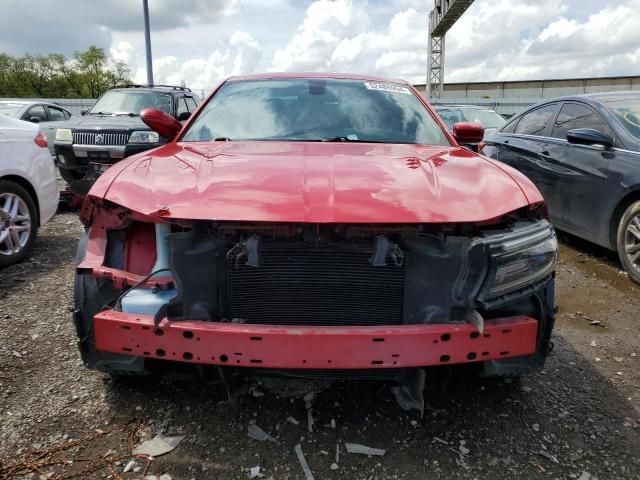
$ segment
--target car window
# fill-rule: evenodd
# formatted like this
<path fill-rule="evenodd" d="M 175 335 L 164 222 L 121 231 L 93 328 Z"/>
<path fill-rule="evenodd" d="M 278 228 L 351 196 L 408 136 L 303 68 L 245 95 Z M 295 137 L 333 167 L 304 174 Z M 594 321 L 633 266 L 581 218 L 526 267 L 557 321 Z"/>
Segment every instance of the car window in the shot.
<path fill-rule="evenodd" d="M 185 99 L 185 97 L 181 96 L 177 99 L 178 104 L 177 107 L 177 114 L 178 116 L 183 113 L 185 112 L 189 112 Z"/>
<path fill-rule="evenodd" d="M 636 138 L 640 139 L 640 99 L 634 98 L 627 98 L 627 99 L 605 102 L 605 106 L 614 114 L 628 132 Z"/>
<path fill-rule="evenodd" d="M 516 120 L 514 121 L 512 121 L 506 125 L 501 129 L 500 128 L 500 132 L 505 133 L 514 133 L 516 125 L 518 124 L 518 121 Z"/>
<path fill-rule="evenodd" d="M 516 134 L 536 135 L 541 136 L 545 134 L 547 126 L 552 121 L 557 109 L 557 104 L 551 104 L 536 109 L 524 115 L 517 124 L 515 131 Z"/>
<path fill-rule="evenodd" d="M 133 89 L 125 90 L 111 90 L 102 95 L 88 113 L 92 115 L 139 115 L 142 110 L 150 108 L 164 111 L 165 113 L 172 114 L 171 105 L 171 94 L 162 92 L 148 91 L 144 91 Z"/>
<path fill-rule="evenodd" d="M 239 81 L 226 82 L 200 113 L 183 137 L 183 141 L 207 141 L 222 138 L 232 140 L 314 141 L 333 140 L 390 143 L 411 143 L 441 145 L 450 145 L 446 135 L 429 111 L 409 87 L 401 83 L 338 79 L 314 79 L 297 78 Z"/>
<path fill-rule="evenodd" d="M 449 107 L 451 108 L 438 109 L 437 112 L 441 117 L 449 129 L 452 130 L 455 123 L 460 122 L 471 122 L 481 124 L 483 127 L 497 129 L 506 123 L 503 117 L 494 111 L 489 109 L 457 107 Z"/>
<path fill-rule="evenodd" d="M 65 115 L 63 110 L 58 108 L 48 106 L 49 114 L 49 120 L 52 121 L 62 121 L 67 119 Z"/>
<path fill-rule="evenodd" d="M 186 97 L 187 106 L 190 112 L 192 112 L 196 110 L 197 108 L 197 104 L 193 97 Z"/>
<path fill-rule="evenodd" d="M 590 128 L 598 130 L 604 133 L 611 134 L 609 127 L 605 123 L 597 113 L 587 106 L 574 103 L 565 103 L 562 107 L 554 124 L 552 136 L 556 138 L 565 139 L 568 131 L 578 128 Z"/>
<path fill-rule="evenodd" d="M 29 120 L 33 117 L 39 118 L 41 122 L 42 121 L 47 121 L 47 114 L 43 105 L 34 105 L 28 110 L 24 117 L 25 120 Z"/>

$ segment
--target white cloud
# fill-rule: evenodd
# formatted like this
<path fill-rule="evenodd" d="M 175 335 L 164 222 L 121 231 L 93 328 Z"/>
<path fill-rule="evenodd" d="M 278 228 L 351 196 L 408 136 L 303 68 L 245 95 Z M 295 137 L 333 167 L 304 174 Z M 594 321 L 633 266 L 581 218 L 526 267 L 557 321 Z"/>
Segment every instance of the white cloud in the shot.
<path fill-rule="evenodd" d="M 162 35 L 154 34 L 156 81 L 171 82 L 184 80 L 192 89 L 209 91 L 225 76 L 263 71 L 343 71 L 374 74 L 423 83 L 426 75 L 427 55 L 427 17 L 432 4 L 423 0 L 316 0 L 309 2 L 286 0 L 197 0 L 203 4 L 217 5 L 220 21 L 214 23 L 185 17 L 189 25 L 163 31 Z M 628 74 L 636 73 L 640 62 L 640 32 L 636 21 L 640 0 L 609 0 L 606 5 L 596 0 L 484 0 L 475 2 L 447 34 L 445 81 L 481 81 Z M 111 57 L 128 62 L 140 79 L 144 80 L 143 46 L 138 33 L 114 33 Z M 168 6 L 173 0 L 164 0 Z"/>

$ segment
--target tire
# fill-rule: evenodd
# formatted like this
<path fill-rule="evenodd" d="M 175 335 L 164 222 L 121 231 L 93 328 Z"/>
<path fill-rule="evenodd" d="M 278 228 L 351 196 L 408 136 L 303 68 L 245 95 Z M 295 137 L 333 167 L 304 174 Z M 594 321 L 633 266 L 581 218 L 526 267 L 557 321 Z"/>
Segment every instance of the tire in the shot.
<path fill-rule="evenodd" d="M 103 310 L 118 298 L 122 291 L 114 288 L 112 282 L 106 279 L 97 279 L 90 275 L 80 275 L 76 273 L 74 281 L 74 309 L 73 318 L 78 338 L 78 346 L 84 363 L 86 367 L 105 372 L 115 376 L 126 375 L 138 375 L 150 373 L 145 369 L 145 359 L 141 357 L 96 351 L 93 324 L 93 318 L 96 313 Z M 85 258 L 88 237 L 84 231 L 79 240 L 76 258 L 76 266 Z"/>
<path fill-rule="evenodd" d="M 625 270 L 633 281 L 640 284 L 640 201 L 636 201 L 627 208 L 621 218 L 618 226 L 617 237 L 617 247 L 620 260 Z"/>
<path fill-rule="evenodd" d="M 84 174 L 75 170 L 65 168 L 59 166 L 60 177 L 61 176 L 63 180 L 69 184 L 84 177 Z"/>
<path fill-rule="evenodd" d="M 12 181 L 0 180 L 0 268 L 20 262 L 30 253 L 36 239 L 39 222 L 39 217 L 34 200 L 24 187 Z"/>

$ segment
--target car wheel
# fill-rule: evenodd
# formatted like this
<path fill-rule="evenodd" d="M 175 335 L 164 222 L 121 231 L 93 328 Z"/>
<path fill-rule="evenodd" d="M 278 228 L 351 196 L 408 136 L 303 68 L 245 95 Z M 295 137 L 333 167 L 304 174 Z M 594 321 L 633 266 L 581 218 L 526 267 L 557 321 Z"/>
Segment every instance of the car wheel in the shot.
<path fill-rule="evenodd" d="M 622 265 L 633 281 L 640 283 L 640 201 L 636 201 L 627 208 L 622 217 L 619 224 L 617 236 L 617 246 L 619 255 Z"/>
<path fill-rule="evenodd" d="M 73 318 L 78 338 L 78 346 L 84 363 L 87 367 L 96 369 L 110 374 L 114 376 L 127 375 L 138 375 L 150 373 L 145 369 L 145 359 L 141 357 L 96 351 L 93 324 L 93 316 L 113 304 L 123 291 L 115 288 L 111 281 L 103 278 L 97 279 L 90 275 L 80 275 L 76 273 L 74 283 L 74 311 Z M 85 258 L 88 238 L 84 231 L 79 241 L 76 258 L 76 266 Z"/>
<path fill-rule="evenodd" d="M 28 192 L 20 185 L 10 181 L 0 180 L 0 268 L 22 261 L 29 253 L 32 248 L 36 238 L 38 225 L 38 216 L 34 200 Z"/>
<path fill-rule="evenodd" d="M 63 167 L 59 167 L 60 176 L 68 183 L 71 183 L 82 178 L 83 178 L 84 174 L 79 172 L 75 170 L 68 169 Z"/>

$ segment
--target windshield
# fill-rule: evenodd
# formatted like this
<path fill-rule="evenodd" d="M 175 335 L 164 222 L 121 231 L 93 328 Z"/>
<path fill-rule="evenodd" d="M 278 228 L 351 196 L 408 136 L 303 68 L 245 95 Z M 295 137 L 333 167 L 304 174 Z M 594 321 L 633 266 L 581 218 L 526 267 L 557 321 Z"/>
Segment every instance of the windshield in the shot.
<path fill-rule="evenodd" d="M 609 109 L 620 121 L 626 130 L 640 140 L 640 99 L 625 99 L 620 101 L 606 102 L 605 104 Z"/>
<path fill-rule="evenodd" d="M 127 90 L 128 91 L 115 90 L 107 92 L 94 104 L 89 113 L 94 114 L 136 115 L 139 115 L 141 111 L 148 108 L 159 109 L 171 115 L 171 95 L 159 92 Z"/>
<path fill-rule="evenodd" d="M 182 141 L 238 140 L 335 141 L 343 141 L 450 145 L 441 129 L 424 106 L 408 87 L 402 84 L 352 80 L 324 79 L 276 79 L 270 80 L 233 81 L 225 84 L 208 103 L 183 137 Z"/>
<path fill-rule="evenodd" d="M 12 117 L 14 117 L 24 108 L 24 104 L 8 103 L 0 103 L 0 113 Z"/>
<path fill-rule="evenodd" d="M 504 118 L 496 112 L 490 109 L 470 108 L 445 108 L 443 109 L 438 109 L 437 112 L 441 117 L 450 130 L 452 130 L 455 123 L 460 122 L 472 122 L 481 124 L 485 128 L 493 128 L 497 129 L 503 126 L 507 122 Z"/>

